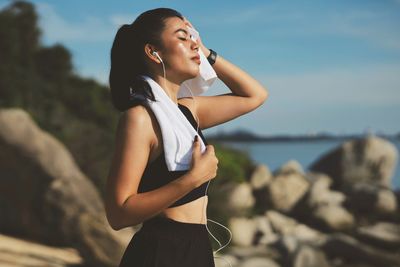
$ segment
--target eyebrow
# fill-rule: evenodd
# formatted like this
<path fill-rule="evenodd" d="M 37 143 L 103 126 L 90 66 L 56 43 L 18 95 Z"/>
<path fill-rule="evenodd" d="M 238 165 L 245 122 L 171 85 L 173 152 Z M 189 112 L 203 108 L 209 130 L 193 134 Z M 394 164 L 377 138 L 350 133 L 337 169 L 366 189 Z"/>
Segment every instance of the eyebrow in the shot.
<path fill-rule="evenodd" d="M 188 34 L 188 31 L 182 28 L 177 29 L 174 33 L 178 33 L 176 32 L 182 31 L 186 34 Z"/>

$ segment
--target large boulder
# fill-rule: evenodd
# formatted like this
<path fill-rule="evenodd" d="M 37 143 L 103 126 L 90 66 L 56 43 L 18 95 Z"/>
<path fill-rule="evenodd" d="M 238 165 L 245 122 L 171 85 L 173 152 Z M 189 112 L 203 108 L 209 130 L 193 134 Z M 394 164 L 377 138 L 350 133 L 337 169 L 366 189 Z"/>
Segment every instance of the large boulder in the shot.
<path fill-rule="evenodd" d="M 331 190 L 330 188 L 332 184 L 332 179 L 328 176 L 324 174 L 308 173 L 307 176 L 312 183 L 307 197 L 307 208 L 313 209 L 323 205 L 340 205 L 346 200 L 346 196 L 342 192 L 336 191 Z"/>
<path fill-rule="evenodd" d="M 254 241 L 256 245 L 260 244 L 267 245 L 272 243 L 276 241 L 279 237 L 277 233 L 273 231 L 272 227 L 270 222 L 266 216 L 254 216 L 253 219 L 256 223 L 256 230 L 257 228 L 256 237 Z"/>
<path fill-rule="evenodd" d="M 297 222 L 296 220 L 276 211 L 270 210 L 265 213 L 265 215 L 269 222 L 274 232 L 278 233 L 281 236 L 293 236 L 298 240 L 318 243 L 325 238 L 324 234 L 303 224 Z"/>
<path fill-rule="evenodd" d="M 397 209 L 397 200 L 395 195 L 392 190 L 365 183 L 359 183 L 352 186 L 347 193 L 348 197 L 346 205 L 357 212 L 376 216 L 388 214 L 395 213 Z"/>
<path fill-rule="evenodd" d="M 24 267 L 28 266 L 33 267 L 54 266 L 61 267 L 80 266 L 84 266 L 84 262 L 78 251 L 74 248 L 70 247 L 55 247 L 41 244 L 26 240 L 21 239 L 14 237 L 0 234 L 0 266 L 7 267 L 7 266 L 14 267 Z"/>
<path fill-rule="evenodd" d="M 378 247 L 390 249 L 400 249 L 400 224 L 397 224 L 385 222 L 378 222 L 377 224 L 371 225 L 358 227 L 356 230 L 356 234 L 357 238 Z"/>
<path fill-rule="evenodd" d="M 260 165 L 257 165 L 250 177 L 249 181 L 251 186 L 253 190 L 259 190 L 263 188 L 267 187 L 272 180 L 272 174 L 268 167 L 269 166 L 267 166 L 263 164 L 258 164 Z"/>
<path fill-rule="evenodd" d="M 352 237 L 341 233 L 334 233 L 327 238 L 325 243 L 321 245 L 321 249 L 330 257 L 335 258 L 340 258 L 352 263 L 357 263 L 370 265 L 378 267 L 385 266 L 400 266 L 400 257 L 395 253 L 391 253 L 371 246 L 363 243 Z"/>
<path fill-rule="evenodd" d="M 29 114 L 20 109 L 1 109 L 0 114 L 0 212 L 1 216 L 0 225 L 1 232 L 19 236 L 41 243 L 59 246 L 70 246 L 78 249 L 87 266 L 115 266 L 119 261 L 125 246 L 110 227 L 106 219 L 103 202 L 97 190 L 91 181 L 81 172 L 73 158 L 64 145 L 48 133 L 40 129 L 33 121 Z"/>
<path fill-rule="evenodd" d="M 322 251 L 319 249 L 318 244 L 314 245 L 309 242 L 299 240 L 294 236 L 290 234 L 282 235 L 277 242 L 275 242 L 272 246 L 280 252 L 280 262 L 282 266 L 310 267 L 328 267 L 330 266 Z"/>
<path fill-rule="evenodd" d="M 323 252 L 319 249 L 312 246 L 303 244 L 298 247 L 300 248 L 296 250 L 290 258 L 290 266 L 297 267 L 327 267 L 331 266 L 328 262 Z"/>
<path fill-rule="evenodd" d="M 310 188 L 305 196 L 296 206 L 292 213 L 295 217 L 304 222 L 325 231 L 332 231 L 343 230 L 351 228 L 354 226 L 355 220 L 354 216 L 344 207 L 342 205 L 346 199 L 346 195 L 341 192 L 335 191 L 330 189 L 333 180 L 328 176 L 322 173 L 308 172 L 307 177 L 311 184 Z"/>
<path fill-rule="evenodd" d="M 237 184 L 232 183 L 227 194 L 227 203 L 226 207 L 230 213 L 236 216 L 246 215 L 250 211 L 251 211 L 255 203 L 255 199 L 252 193 L 252 190 L 250 184 L 246 182 L 241 183 Z"/>
<path fill-rule="evenodd" d="M 257 212 L 262 213 L 272 207 L 271 206 L 269 195 L 268 188 L 273 178 L 273 177 L 271 172 L 267 166 L 263 164 L 259 164 L 254 170 L 249 179 L 255 201 L 255 207 L 254 207 Z"/>
<path fill-rule="evenodd" d="M 257 221 L 253 220 L 252 218 L 240 217 L 233 217 L 229 219 L 228 223 L 229 227 L 227 227 L 231 230 L 232 234 L 232 242 L 234 245 L 241 246 L 248 246 L 246 247 L 253 245 L 257 230 L 257 225 L 258 225 Z"/>
<path fill-rule="evenodd" d="M 347 230 L 353 228 L 355 224 L 355 219 L 353 215 L 346 209 L 340 206 L 336 205 L 322 205 L 314 210 L 312 216 L 326 229 L 337 231 Z"/>
<path fill-rule="evenodd" d="M 273 179 L 268 188 L 269 195 L 272 207 L 280 211 L 286 212 L 290 212 L 292 209 L 308 191 L 310 184 L 304 175 L 296 172 L 280 172 L 280 174 Z"/>
<path fill-rule="evenodd" d="M 388 188 L 391 188 L 391 179 L 393 175 L 398 157 L 398 152 L 395 146 L 390 142 L 382 138 L 373 136 L 366 136 L 368 137 L 346 141 L 338 147 L 326 153 L 322 156 L 309 167 L 311 171 L 324 173 L 333 178 L 335 189 L 339 188 L 344 189 L 351 187 L 355 184 L 362 182 Z"/>
<path fill-rule="evenodd" d="M 293 159 L 292 159 L 283 164 L 283 165 L 276 170 L 275 170 L 273 174 L 274 176 L 291 174 L 295 173 L 304 175 L 304 171 L 300 163 L 297 161 Z"/>

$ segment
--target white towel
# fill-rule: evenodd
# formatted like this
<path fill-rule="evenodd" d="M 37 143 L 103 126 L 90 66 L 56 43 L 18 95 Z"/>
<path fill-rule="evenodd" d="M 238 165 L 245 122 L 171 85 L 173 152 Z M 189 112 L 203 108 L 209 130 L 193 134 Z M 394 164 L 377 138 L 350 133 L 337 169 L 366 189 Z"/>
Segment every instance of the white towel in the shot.
<path fill-rule="evenodd" d="M 200 71 L 199 75 L 194 78 L 187 80 L 182 83 L 179 91 L 177 96 L 178 98 L 187 97 L 193 95 L 199 95 L 207 91 L 210 86 L 214 83 L 217 78 L 217 74 L 213 68 L 209 63 L 206 57 L 199 47 L 199 54 L 201 63 L 199 67 Z M 199 33 L 193 28 L 187 27 L 189 32 L 192 36 L 191 38 L 196 41 L 199 37 Z M 190 88 L 192 94 L 190 92 L 188 88 Z"/>
<path fill-rule="evenodd" d="M 155 97 L 156 102 L 149 100 L 147 101 L 148 105 L 153 111 L 161 129 L 163 142 L 164 153 L 167 167 L 169 171 L 188 170 L 190 167 L 192 157 L 193 143 L 194 137 L 196 136 L 197 132 L 179 108 L 161 87 L 158 83 L 148 76 L 141 75 L 149 84 Z M 206 149 L 203 140 L 199 136 L 200 148 L 202 154 Z"/>
<path fill-rule="evenodd" d="M 190 169 L 193 149 L 193 141 L 197 133 L 194 128 L 179 108 L 169 97 L 159 84 L 150 77 L 146 75 L 141 75 L 142 78 L 148 82 L 157 101 L 155 102 L 147 99 L 148 106 L 151 108 L 156 117 L 162 132 L 163 148 L 167 167 L 169 171 L 173 171 L 186 170 Z M 200 69 L 199 75 L 192 79 L 187 80 L 182 83 L 177 96 L 178 99 L 184 97 L 203 94 L 207 90 L 217 78 L 217 74 L 206 58 L 203 52 L 199 48 L 199 53 L 201 62 L 199 67 Z M 196 40 L 200 36 L 195 29 L 188 27 L 189 32 L 192 34 L 192 39 Z M 199 135 L 200 149 L 203 154 L 206 148 L 204 143 Z M 144 98 L 140 95 L 135 95 L 134 93 L 130 96 Z M 190 89 L 192 93 L 188 90 Z"/>

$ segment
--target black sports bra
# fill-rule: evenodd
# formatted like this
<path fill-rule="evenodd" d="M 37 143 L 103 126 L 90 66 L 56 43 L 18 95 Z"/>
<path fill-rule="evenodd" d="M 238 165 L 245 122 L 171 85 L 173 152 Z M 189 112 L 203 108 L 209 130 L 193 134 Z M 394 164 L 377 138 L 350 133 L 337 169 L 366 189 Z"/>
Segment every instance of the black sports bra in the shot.
<path fill-rule="evenodd" d="M 166 165 L 164 151 L 157 157 L 157 158 L 147 165 L 144 171 L 143 175 L 139 184 L 138 193 L 154 190 L 167 184 L 178 178 L 187 172 L 189 170 L 177 171 L 169 171 Z M 179 206 L 192 201 L 205 195 L 207 185 L 208 181 L 198 187 L 194 189 L 177 201 L 168 207 Z M 194 128 L 197 129 L 197 123 L 194 118 L 190 110 L 185 106 L 178 103 L 179 108 Z M 198 133 L 201 138 L 206 145 L 208 145 L 200 129 Z"/>

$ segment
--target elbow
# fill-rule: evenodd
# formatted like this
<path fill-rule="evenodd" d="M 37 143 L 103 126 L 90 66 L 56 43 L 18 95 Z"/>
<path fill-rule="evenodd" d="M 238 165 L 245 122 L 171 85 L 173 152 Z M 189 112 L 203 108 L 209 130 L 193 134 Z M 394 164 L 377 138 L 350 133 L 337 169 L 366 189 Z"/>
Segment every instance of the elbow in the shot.
<path fill-rule="evenodd" d="M 253 99 L 253 103 L 254 109 L 258 108 L 259 107 L 267 100 L 268 96 L 269 96 L 268 91 L 264 90 L 262 92 L 255 97 Z"/>
<path fill-rule="evenodd" d="M 129 216 L 129 219 L 119 213 L 118 215 L 114 213 L 114 214 L 107 213 L 107 219 L 110 226 L 113 230 L 118 231 L 122 229 L 127 227 L 139 225 L 141 222 L 142 224 L 142 220 L 137 220 L 136 218 L 132 218 L 132 216 Z"/>
<path fill-rule="evenodd" d="M 123 228 L 120 222 L 120 220 L 115 218 L 115 215 L 114 217 L 112 216 L 108 213 L 106 213 L 106 216 L 108 223 L 113 230 L 118 231 L 122 229 Z"/>
<path fill-rule="evenodd" d="M 118 231 L 124 228 L 120 209 L 114 205 L 107 205 L 107 202 L 106 204 L 106 216 L 108 223 L 113 230 Z"/>
<path fill-rule="evenodd" d="M 262 105 L 268 98 L 269 94 L 269 93 L 267 89 L 264 90 L 263 89 L 260 97 L 260 101 Z"/>

